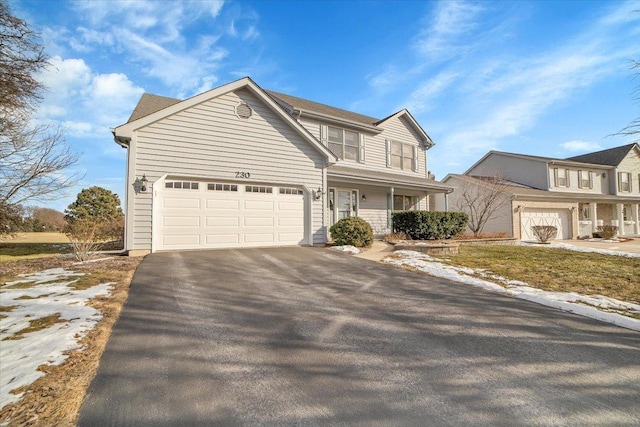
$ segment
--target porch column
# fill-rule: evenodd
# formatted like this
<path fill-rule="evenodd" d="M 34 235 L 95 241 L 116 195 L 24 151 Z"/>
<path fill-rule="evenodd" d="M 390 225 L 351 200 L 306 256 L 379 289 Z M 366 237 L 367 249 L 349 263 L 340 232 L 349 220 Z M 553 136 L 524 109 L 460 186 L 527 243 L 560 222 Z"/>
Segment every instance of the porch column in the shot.
<path fill-rule="evenodd" d="M 589 216 L 590 217 L 592 222 L 591 227 L 591 232 L 593 233 L 597 231 L 597 203 L 594 202 L 589 204 L 590 213 Z"/>
<path fill-rule="evenodd" d="M 622 236 L 622 235 L 626 234 L 624 232 L 624 223 L 623 208 L 623 204 L 618 204 L 616 205 L 618 224 L 618 235 Z"/>
<path fill-rule="evenodd" d="M 388 202 L 388 225 L 390 232 L 393 232 L 392 227 L 392 215 L 393 211 L 394 195 L 394 187 L 390 187 L 390 190 Z"/>
<path fill-rule="evenodd" d="M 639 212 L 640 204 L 633 204 L 631 205 L 632 213 L 631 211 L 632 219 L 634 222 L 634 235 L 640 235 L 640 223 Z"/>

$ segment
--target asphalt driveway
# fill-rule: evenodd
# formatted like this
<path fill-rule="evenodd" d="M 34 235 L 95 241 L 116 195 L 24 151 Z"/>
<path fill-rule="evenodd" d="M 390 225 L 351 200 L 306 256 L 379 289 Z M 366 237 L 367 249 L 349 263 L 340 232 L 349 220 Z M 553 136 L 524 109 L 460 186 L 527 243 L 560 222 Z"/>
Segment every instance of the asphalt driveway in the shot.
<path fill-rule="evenodd" d="M 99 370 L 81 410 L 79 425 L 195 426 L 200 425 L 511 425 L 640 425 L 640 334 L 480 289 L 317 248 L 286 248 L 162 253 L 149 255 L 141 264 L 133 279 L 130 295 L 103 356 Z"/>

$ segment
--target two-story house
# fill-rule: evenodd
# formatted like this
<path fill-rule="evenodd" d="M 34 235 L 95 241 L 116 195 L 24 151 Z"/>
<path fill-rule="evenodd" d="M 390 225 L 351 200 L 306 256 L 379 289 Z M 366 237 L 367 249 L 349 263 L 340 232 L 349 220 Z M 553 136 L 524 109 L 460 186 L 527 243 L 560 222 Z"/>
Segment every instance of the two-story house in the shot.
<path fill-rule="evenodd" d="M 127 122 L 112 130 L 116 142 L 127 149 L 125 210 L 126 214 L 125 247 L 131 253 L 167 250 L 322 244 L 329 239 L 328 228 L 342 217 L 359 216 L 370 222 L 376 234 L 389 232 L 391 214 L 394 210 L 429 209 L 429 195 L 451 191 L 450 187 L 431 179 L 427 169 L 427 151 L 434 143 L 408 111 L 404 109 L 381 120 L 276 92 L 264 90 L 248 77 L 183 100 L 144 94 Z"/>
<path fill-rule="evenodd" d="M 488 179 L 499 180 L 501 189 L 508 199 L 487 224 L 484 232 L 503 232 L 523 240 L 534 240 L 531 230 L 532 225 L 552 225 L 558 228 L 558 239 L 570 239 L 593 234 L 599 225 L 616 225 L 620 236 L 640 235 L 640 148 L 636 143 L 565 159 L 560 159 L 494 151 L 488 153 L 461 175 L 449 174 L 441 182 L 458 189 L 470 186 L 480 189 L 487 185 Z M 455 190 L 448 196 L 438 198 L 437 207 L 442 209 L 457 205 L 457 201 L 460 191 Z"/>

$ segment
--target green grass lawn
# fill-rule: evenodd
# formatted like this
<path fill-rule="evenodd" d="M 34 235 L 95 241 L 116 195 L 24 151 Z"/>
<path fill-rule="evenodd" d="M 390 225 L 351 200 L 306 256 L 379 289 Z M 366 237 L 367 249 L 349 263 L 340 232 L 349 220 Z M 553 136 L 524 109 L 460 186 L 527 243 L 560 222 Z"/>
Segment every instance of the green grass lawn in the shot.
<path fill-rule="evenodd" d="M 29 259 L 50 256 L 55 256 L 64 253 L 70 253 L 71 249 L 68 238 L 63 233 L 19 233 L 14 236 L 10 236 L 0 240 L 0 262 L 16 261 L 22 259 Z"/>
<path fill-rule="evenodd" d="M 575 292 L 587 295 L 598 294 L 630 302 L 640 303 L 640 258 L 631 258 L 593 253 L 586 253 L 546 247 L 499 245 L 460 245 L 459 254 L 446 257 L 454 265 L 486 270 L 508 279 L 523 281 L 537 288 L 550 291 Z"/>

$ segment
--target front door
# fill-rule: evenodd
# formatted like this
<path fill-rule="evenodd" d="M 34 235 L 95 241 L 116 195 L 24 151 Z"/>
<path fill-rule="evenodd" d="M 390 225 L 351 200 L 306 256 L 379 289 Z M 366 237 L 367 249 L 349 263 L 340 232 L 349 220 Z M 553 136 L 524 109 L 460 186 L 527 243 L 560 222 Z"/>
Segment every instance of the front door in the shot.
<path fill-rule="evenodd" d="M 330 224 L 331 226 L 341 219 L 352 216 L 357 216 L 358 198 L 358 191 L 356 190 L 330 189 L 329 194 L 329 202 Z"/>

